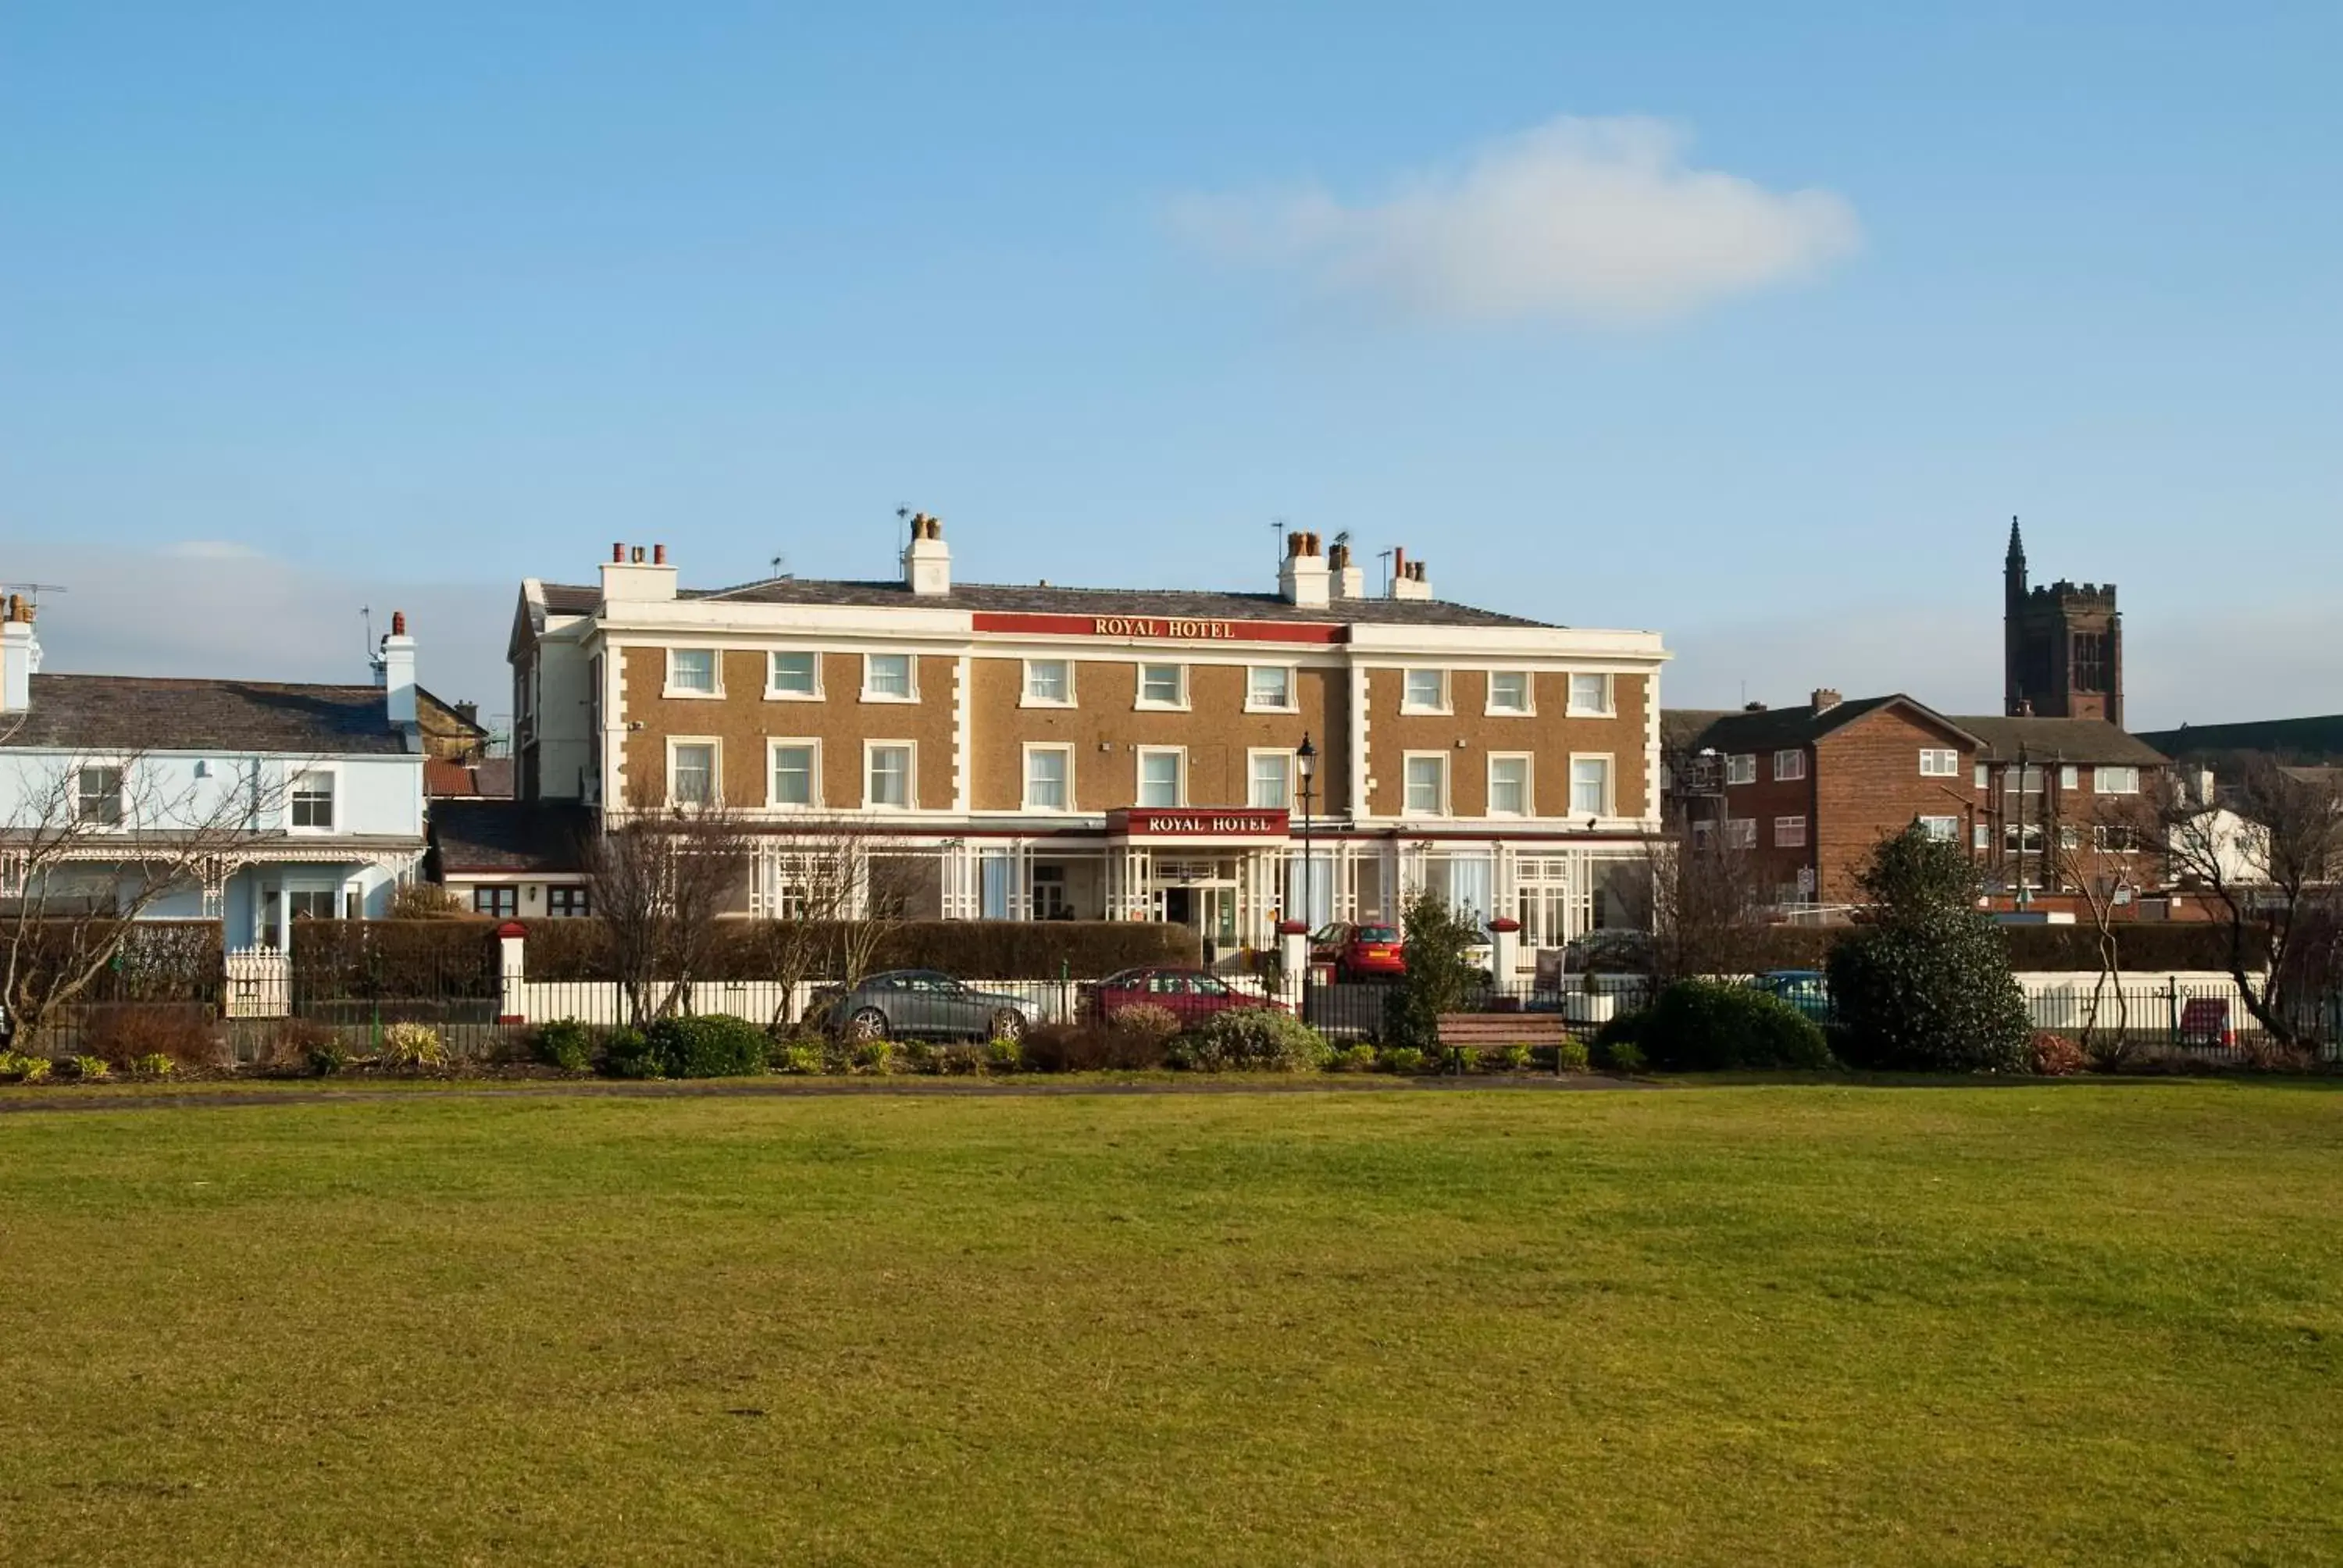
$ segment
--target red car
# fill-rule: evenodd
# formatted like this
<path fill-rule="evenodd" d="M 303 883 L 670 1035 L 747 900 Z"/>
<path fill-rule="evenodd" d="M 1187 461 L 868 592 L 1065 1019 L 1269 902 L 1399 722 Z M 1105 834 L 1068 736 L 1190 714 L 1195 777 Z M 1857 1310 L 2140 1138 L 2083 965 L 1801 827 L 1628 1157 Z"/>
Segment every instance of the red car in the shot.
<path fill-rule="evenodd" d="M 1312 939 L 1312 963 L 1332 965 L 1339 980 L 1353 980 L 1374 977 L 1394 977 L 1405 972 L 1403 936 L 1395 927 L 1382 924 L 1336 922 L 1324 927 Z"/>
<path fill-rule="evenodd" d="M 1285 1011 L 1282 1002 L 1234 989 L 1216 977 L 1199 970 L 1151 967 L 1125 970 L 1102 980 L 1089 990 L 1089 1013 L 1101 1021 L 1110 1021 L 1124 1009 L 1141 1005 L 1159 1006 L 1175 1014 L 1184 1028 L 1215 1013 L 1242 1009 L 1266 1008 Z"/>

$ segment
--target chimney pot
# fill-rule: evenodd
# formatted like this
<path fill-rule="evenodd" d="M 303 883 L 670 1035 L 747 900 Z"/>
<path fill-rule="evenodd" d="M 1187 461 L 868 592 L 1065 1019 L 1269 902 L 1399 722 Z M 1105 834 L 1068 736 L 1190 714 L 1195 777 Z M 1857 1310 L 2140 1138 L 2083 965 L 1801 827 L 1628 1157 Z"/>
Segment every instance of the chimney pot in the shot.
<path fill-rule="evenodd" d="M 1840 692 L 1832 689 L 1815 689 L 1811 694 L 1812 709 L 1817 714 L 1826 712 L 1840 705 L 1843 699 Z"/>
<path fill-rule="evenodd" d="M 626 548 L 623 542 L 614 542 L 611 547 L 611 560 L 613 564 L 623 564 L 626 559 Z"/>
<path fill-rule="evenodd" d="M 403 611 L 395 609 L 392 616 L 391 635 L 395 637 L 403 637 L 407 635 L 407 621 Z"/>
<path fill-rule="evenodd" d="M 630 559 L 633 564 L 644 564 L 646 553 L 644 548 L 640 546 L 631 547 L 630 555 Z"/>
<path fill-rule="evenodd" d="M 664 566 L 667 562 L 666 546 L 662 543 L 658 543 L 653 545 L 653 553 L 652 557 L 653 564 Z"/>

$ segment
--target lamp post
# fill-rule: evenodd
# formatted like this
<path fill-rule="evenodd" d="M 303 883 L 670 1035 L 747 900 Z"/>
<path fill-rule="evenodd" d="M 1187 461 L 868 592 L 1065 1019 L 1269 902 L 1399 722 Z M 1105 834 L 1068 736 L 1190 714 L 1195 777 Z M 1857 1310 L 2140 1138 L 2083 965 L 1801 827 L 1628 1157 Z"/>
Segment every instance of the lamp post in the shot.
<path fill-rule="evenodd" d="M 1314 920 L 1314 868 L 1312 851 L 1312 805 L 1313 799 L 1313 783 L 1318 754 L 1306 731 L 1295 757 L 1302 819 L 1303 860 L 1303 906 L 1300 916 L 1306 921 Z"/>

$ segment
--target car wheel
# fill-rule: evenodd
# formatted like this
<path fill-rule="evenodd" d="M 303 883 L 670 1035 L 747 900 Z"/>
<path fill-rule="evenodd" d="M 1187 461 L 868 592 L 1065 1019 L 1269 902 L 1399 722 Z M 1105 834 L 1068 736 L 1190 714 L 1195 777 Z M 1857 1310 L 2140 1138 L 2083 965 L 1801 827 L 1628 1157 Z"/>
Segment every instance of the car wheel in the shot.
<path fill-rule="evenodd" d="M 884 1014 L 876 1008 L 863 1008 L 853 1013 L 849 1020 L 847 1030 L 848 1038 L 857 1041 L 873 1041 L 886 1039 L 888 1034 L 888 1021 Z"/>
<path fill-rule="evenodd" d="M 995 1012 L 990 1021 L 990 1039 L 1011 1041 L 1021 1040 L 1025 1030 L 1024 1016 L 1014 1009 L 1003 1008 Z"/>

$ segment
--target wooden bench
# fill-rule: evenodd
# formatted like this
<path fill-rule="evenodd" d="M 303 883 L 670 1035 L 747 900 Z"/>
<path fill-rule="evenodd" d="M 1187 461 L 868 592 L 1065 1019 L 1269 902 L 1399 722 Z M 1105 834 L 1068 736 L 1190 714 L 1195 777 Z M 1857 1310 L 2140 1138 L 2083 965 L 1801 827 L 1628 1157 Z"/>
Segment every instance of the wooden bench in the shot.
<path fill-rule="evenodd" d="M 1509 1012 L 1443 1013 L 1438 1020 L 1438 1042 L 1445 1058 L 1460 1048 L 1481 1051 L 1521 1045 L 1534 1049 L 1557 1046 L 1571 1036 L 1566 1020 L 1559 1012 Z"/>

